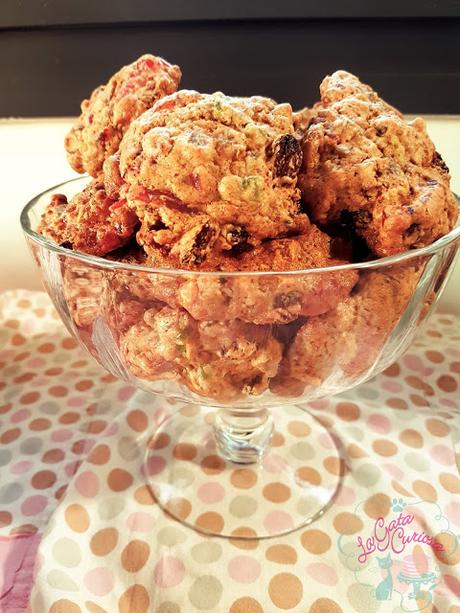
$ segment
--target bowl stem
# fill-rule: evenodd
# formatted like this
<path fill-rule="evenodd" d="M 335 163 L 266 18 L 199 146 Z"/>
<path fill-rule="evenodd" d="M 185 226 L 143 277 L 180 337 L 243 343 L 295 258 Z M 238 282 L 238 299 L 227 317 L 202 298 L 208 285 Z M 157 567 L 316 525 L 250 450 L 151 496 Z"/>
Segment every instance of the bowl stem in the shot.
<path fill-rule="evenodd" d="M 244 408 L 221 408 L 217 413 L 213 427 L 217 447 L 222 457 L 235 463 L 248 464 L 259 462 L 269 449 L 270 441 L 273 431 L 273 419 L 269 410 L 265 408 L 242 407 Z"/>

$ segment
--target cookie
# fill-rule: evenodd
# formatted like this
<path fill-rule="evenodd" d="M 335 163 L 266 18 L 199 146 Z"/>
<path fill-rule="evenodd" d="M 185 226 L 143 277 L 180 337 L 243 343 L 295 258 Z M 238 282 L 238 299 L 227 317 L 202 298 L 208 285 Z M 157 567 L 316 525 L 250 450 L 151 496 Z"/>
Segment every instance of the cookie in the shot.
<path fill-rule="evenodd" d="M 268 388 L 268 380 L 276 373 L 281 356 L 281 344 L 273 337 L 269 326 L 256 326 L 237 321 L 228 322 L 218 321 L 196 321 L 183 309 L 165 307 L 159 310 L 155 308 L 146 311 L 142 320 L 128 330 L 121 339 L 121 350 L 126 368 L 135 376 L 148 381 L 160 379 L 172 379 L 187 386 L 193 392 L 223 402 L 260 394 Z"/>
<path fill-rule="evenodd" d="M 122 194 L 142 222 L 138 241 L 149 255 L 168 259 L 172 268 L 200 267 L 205 262 L 215 261 L 223 255 L 234 256 L 259 245 L 265 240 L 300 233 L 309 225 L 308 218 L 299 209 L 300 193 L 296 184 L 302 157 L 300 145 L 294 134 L 292 110 L 289 104 L 278 105 L 272 100 L 260 97 L 240 98 L 226 96 L 221 93 L 207 94 L 183 90 L 162 99 L 131 124 L 120 146 L 118 170 L 116 158 L 106 166 L 108 183 Z"/>
<path fill-rule="evenodd" d="M 182 75 L 179 67 L 170 64 L 161 58 L 146 53 L 131 64 L 123 67 L 111 77 L 107 84 L 97 87 L 92 93 L 89 99 L 84 100 L 81 105 L 81 114 L 77 121 L 65 138 L 65 146 L 69 162 L 73 169 L 81 173 L 86 172 L 95 177 L 100 173 L 105 159 L 117 151 L 121 140 L 129 124 L 162 97 L 176 91 Z"/>
<path fill-rule="evenodd" d="M 374 255 L 381 257 L 428 245 L 451 230 L 458 216 L 458 206 L 450 190 L 448 170 L 427 134 L 424 121 L 420 118 L 407 123 L 398 111 L 384 101 L 368 86 L 363 84 L 354 76 L 344 71 L 339 71 L 324 79 L 320 87 L 321 101 L 313 108 L 302 140 L 303 164 L 299 177 L 299 185 L 308 211 L 313 221 L 324 225 L 335 221 L 352 225 L 358 235 L 364 238 Z"/>
<path fill-rule="evenodd" d="M 62 246 L 71 249 L 98 256 L 103 256 L 127 243 L 134 234 L 138 226 L 139 221 L 135 214 L 127 205 L 125 200 L 113 200 L 107 195 L 102 182 L 93 179 L 83 191 L 74 196 L 69 203 L 64 195 L 57 194 L 53 196 L 50 203 L 46 209 L 38 226 L 37 231 Z"/>
<path fill-rule="evenodd" d="M 150 283 L 143 285 L 145 299 L 155 298 L 175 308 L 182 307 L 197 320 L 229 320 L 238 319 L 250 323 L 261 324 L 286 323 L 300 316 L 311 316 L 320 314 L 334 308 L 339 301 L 346 298 L 358 280 L 355 270 L 321 271 L 321 267 L 347 263 L 333 256 L 331 239 L 311 224 L 307 233 L 296 237 L 268 241 L 236 258 L 224 257 L 214 264 L 223 274 L 192 274 L 172 272 L 149 274 Z M 270 272 L 302 270 L 318 268 L 318 272 L 288 274 L 254 275 L 250 271 Z"/>
<path fill-rule="evenodd" d="M 270 386 L 273 392 L 280 395 L 301 395 L 305 388 L 318 387 L 329 378 L 339 381 L 346 386 L 364 374 L 372 367 L 384 345 L 404 312 L 416 288 L 423 268 L 417 265 L 397 267 L 384 271 L 363 272 L 359 282 L 352 295 L 342 302 L 333 310 L 320 316 L 308 318 L 298 331 L 295 337 L 288 346 L 277 376 L 272 381 Z"/>

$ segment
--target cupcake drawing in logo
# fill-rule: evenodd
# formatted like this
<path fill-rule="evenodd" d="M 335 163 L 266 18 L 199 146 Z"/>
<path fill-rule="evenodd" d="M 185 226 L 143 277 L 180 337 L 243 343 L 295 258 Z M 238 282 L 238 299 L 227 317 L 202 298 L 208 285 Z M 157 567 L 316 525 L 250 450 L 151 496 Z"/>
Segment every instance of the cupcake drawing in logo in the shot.
<path fill-rule="evenodd" d="M 356 583 L 351 586 L 353 592 L 360 595 L 360 600 L 367 603 L 368 610 L 387 610 L 379 607 L 385 603 L 392 606 L 392 611 L 415 612 L 431 609 L 436 594 L 437 600 L 448 599 L 448 591 L 443 584 L 443 579 L 440 563 L 456 553 L 460 548 L 460 543 L 450 528 L 449 520 L 442 512 L 438 504 L 426 501 L 405 501 L 400 498 L 394 498 L 385 516 L 371 517 L 365 510 L 365 501 L 355 507 L 355 515 L 360 518 L 364 526 L 363 530 L 358 534 L 340 536 L 337 542 L 341 563 L 353 572 Z"/>

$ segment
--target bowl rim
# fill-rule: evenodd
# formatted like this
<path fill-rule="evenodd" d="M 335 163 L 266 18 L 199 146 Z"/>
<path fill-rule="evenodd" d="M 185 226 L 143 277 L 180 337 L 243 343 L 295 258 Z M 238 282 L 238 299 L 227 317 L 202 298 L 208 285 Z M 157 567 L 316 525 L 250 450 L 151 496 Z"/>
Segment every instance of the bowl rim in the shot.
<path fill-rule="evenodd" d="M 303 274 L 315 274 L 375 269 L 409 262 L 418 258 L 428 256 L 442 250 L 460 239 L 460 218 L 452 230 L 429 245 L 378 259 L 361 262 L 327 266 L 327 267 L 299 269 L 283 271 L 197 271 L 175 268 L 159 268 L 136 264 L 108 260 L 103 257 L 92 255 L 62 247 L 36 232 L 31 228 L 29 214 L 38 201 L 47 194 L 55 191 L 59 194 L 59 188 L 73 183 L 91 180 L 90 176 L 82 175 L 57 184 L 44 190 L 32 198 L 23 208 L 20 215 L 20 221 L 23 232 L 32 240 L 48 250 L 61 255 L 75 259 L 93 266 L 110 270 L 124 270 L 130 272 L 142 272 L 146 274 L 183 275 L 205 277 L 242 277 L 289 276 Z M 460 207 L 460 197 L 454 194 L 457 201 Z"/>

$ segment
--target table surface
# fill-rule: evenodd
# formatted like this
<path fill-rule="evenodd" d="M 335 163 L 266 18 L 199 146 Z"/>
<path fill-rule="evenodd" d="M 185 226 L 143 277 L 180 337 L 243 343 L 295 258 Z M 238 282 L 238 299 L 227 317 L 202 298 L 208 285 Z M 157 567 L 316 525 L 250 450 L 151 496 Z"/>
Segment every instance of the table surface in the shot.
<path fill-rule="evenodd" d="M 0 268 L 0 291 L 17 288 L 34 289 L 41 288 L 34 266 L 25 246 L 19 224 L 19 214 L 25 203 L 36 194 L 52 186 L 76 176 L 67 163 L 63 145 L 64 136 L 74 120 L 65 119 L 20 119 L 0 120 L 0 173 L 1 229 L 0 256 L 2 264 Z M 451 169 L 453 190 L 460 194 L 460 116 L 431 116 L 426 118 L 429 132 L 438 149 Z M 441 308 L 446 311 L 460 313 L 460 304 L 458 297 L 460 282 L 460 259 L 441 302 Z"/>
<path fill-rule="evenodd" d="M 23 613 L 34 581 L 29 608 L 30 613 L 173 613 L 206 611 L 213 613 L 256 613 L 286 611 L 302 613 L 401 613 L 405 611 L 459 613 L 460 593 L 460 317 L 435 314 L 408 352 L 384 373 L 342 396 L 311 403 L 310 408 L 341 444 L 342 461 L 335 462 L 328 438 L 314 436 L 297 417 L 289 421 L 290 443 L 279 437 L 266 461 L 273 470 L 273 485 L 267 498 L 278 507 L 263 519 L 268 530 L 289 524 L 289 510 L 300 502 L 292 499 L 289 484 L 276 484 L 276 474 L 283 451 L 308 458 L 303 472 L 313 484 L 321 479 L 316 461 L 320 450 L 327 473 L 344 475 L 343 487 L 333 505 L 316 523 L 285 536 L 262 541 L 206 537 L 170 518 L 159 508 L 146 484 L 145 473 L 161 475 L 164 466 L 158 460 L 141 469 L 146 446 L 155 425 L 175 410 L 186 419 L 197 409 L 150 396 L 107 374 L 69 337 L 44 293 L 19 291 L 0 294 L 0 612 Z M 207 511 L 201 516 L 201 526 L 238 521 L 242 530 L 252 508 L 250 483 L 257 478 L 257 469 L 234 470 L 217 464 L 202 498 Z M 444 549 L 437 550 L 422 542 L 385 541 L 385 532 L 392 534 L 401 515 L 405 537 L 429 535 Z M 372 552 L 370 540 L 380 516 L 384 525 L 377 528 L 381 551 Z M 182 479 L 189 479 L 188 463 L 194 454 L 184 454 Z M 174 441 L 164 440 L 163 445 L 174 453 Z M 229 482 L 238 483 L 238 493 L 231 494 Z M 183 500 L 184 515 L 192 511 Z"/>

